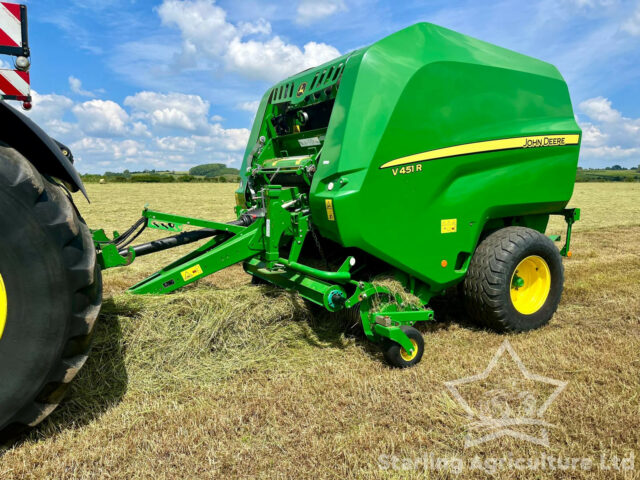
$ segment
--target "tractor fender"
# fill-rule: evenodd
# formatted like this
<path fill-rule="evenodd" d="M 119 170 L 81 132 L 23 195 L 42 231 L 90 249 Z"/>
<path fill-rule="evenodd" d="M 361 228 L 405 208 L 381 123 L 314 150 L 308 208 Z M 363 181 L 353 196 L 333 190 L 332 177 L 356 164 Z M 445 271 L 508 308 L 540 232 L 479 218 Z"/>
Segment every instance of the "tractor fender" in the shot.
<path fill-rule="evenodd" d="M 42 174 L 56 178 L 64 182 L 72 192 L 81 191 L 85 197 L 89 200 L 86 190 L 78 173 L 72 164 L 70 151 L 66 147 L 62 148 L 60 144 L 47 135 L 38 125 L 29 118 L 9 105 L 4 101 L 0 99 L 0 141 L 15 149 L 32 163 L 35 168 Z M 68 155 L 63 154 L 62 149 L 67 151 Z"/>

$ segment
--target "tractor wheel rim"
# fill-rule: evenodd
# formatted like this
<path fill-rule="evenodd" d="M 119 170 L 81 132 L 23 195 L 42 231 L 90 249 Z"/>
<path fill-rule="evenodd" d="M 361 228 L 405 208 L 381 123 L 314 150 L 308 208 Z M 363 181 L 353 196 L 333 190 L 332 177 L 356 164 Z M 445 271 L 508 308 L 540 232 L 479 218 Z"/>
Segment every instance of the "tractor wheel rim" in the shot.
<path fill-rule="evenodd" d="M 515 269 L 511 279 L 510 295 L 513 306 L 520 313 L 526 315 L 534 314 L 542 308 L 548 297 L 551 287 L 551 277 L 550 270 L 546 261 L 539 256 L 528 256 L 521 261 Z"/>
<path fill-rule="evenodd" d="M 6 290 L 2 275 L 0 273 L 0 337 L 1 339 L 5 328 L 7 314 L 7 308 L 8 304 Z"/>
<path fill-rule="evenodd" d="M 400 354 L 403 360 L 408 362 L 412 360 L 417 356 L 418 352 L 418 347 L 417 343 L 414 339 L 410 339 L 410 340 L 412 344 L 412 353 L 408 353 L 405 349 L 401 347 L 400 352 Z"/>

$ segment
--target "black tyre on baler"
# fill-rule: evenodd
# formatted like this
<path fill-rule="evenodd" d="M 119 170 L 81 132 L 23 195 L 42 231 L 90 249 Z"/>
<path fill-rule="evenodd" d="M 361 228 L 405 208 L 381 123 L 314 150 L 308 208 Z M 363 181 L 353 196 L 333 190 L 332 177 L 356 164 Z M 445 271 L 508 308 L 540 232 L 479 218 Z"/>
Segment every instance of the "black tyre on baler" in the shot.
<path fill-rule="evenodd" d="M 90 231 L 61 187 L 43 176 L 16 150 L 0 144 L 0 419 L 0 440 L 5 440 L 26 427 L 38 424 L 58 406 L 69 384 L 87 359 L 93 328 L 100 309 L 102 292 L 101 276 Z"/>
<path fill-rule="evenodd" d="M 425 346 L 422 334 L 416 328 L 406 325 L 399 327 L 408 337 L 413 345 L 413 351 L 408 352 L 396 342 L 388 339 L 383 339 L 382 348 L 383 355 L 387 363 L 393 367 L 398 368 L 406 368 L 411 367 L 419 363 L 423 355 Z"/>
<path fill-rule="evenodd" d="M 564 278 L 564 269 L 559 251 L 550 239 L 536 230 L 524 227 L 506 227 L 490 234 L 478 246 L 471 260 L 468 271 L 462 286 L 465 306 L 469 315 L 479 324 L 500 332 L 522 332 L 538 328 L 548 323 L 558 307 L 562 294 Z"/>

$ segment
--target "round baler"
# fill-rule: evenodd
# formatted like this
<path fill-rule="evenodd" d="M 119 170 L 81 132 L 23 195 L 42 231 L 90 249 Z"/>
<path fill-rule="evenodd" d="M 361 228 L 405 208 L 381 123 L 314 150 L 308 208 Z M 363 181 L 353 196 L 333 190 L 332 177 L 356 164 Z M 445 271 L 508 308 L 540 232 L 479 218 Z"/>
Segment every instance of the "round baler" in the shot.
<path fill-rule="evenodd" d="M 570 229 L 580 210 L 565 208 L 573 192 L 579 152 L 581 132 L 573 113 L 567 85 L 556 68 L 547 63 L 425 22 L 408 28 L 318 68 L 303 72 L 269 89 L 262 99 L 246 152 L 238 198 L 240 209 L 264 206 L 265 192 L 274 186 L 298 188 L 318 236 L 331 242 L 325 250 L 343 257 L 348 253 L 376 266 L 376 271 L 391 273 L 426 306 L 431 298 L 460 283 L 470 315 L 483 324 L 500 330 L 523 331 L 546 324 L 558 306 L 564 281 L 560 254 L 568 254 Z M 544 233 L 551 214 L 563 215 L 568 222 L 567 242 L 560 253 Z M 254 259 L 246 263 L 249 271 L 278 285 L 278 277 Z"/>
<path fill-rule="evenodd" d="M 101 230 L 94 235 L 102 268 L 128 264 L 136 258 L 211 236 L 209 242 L 129 289 L 134 294 L 166 294 L 240 261 L 256 283 L 269 283 L 298 293 L 314 305 L 358 319 L 367 338 L 381 345 L 386 360 L 394 366 L 405 367 L 420 362 L 425 344 L 415 324 L 435 318 L 429 300 L 458 284 L 469 314 L 479 323 L 501 331 L 525 331 L 546 324 L 558 307 L 564 282 L 561 256 L 568 256 L 572 224 L 579 219 L 579 210 L 565 208 L 572 194 L 582 133 L 575 120 L 566 83 L 553 65 L 424 22 L 408 28 L 366 47 L 284 80 L 268 90 L 260 102 L 241 169 L 241 181 L 236 193 L 238 220 L 227 224 L 144 209 L 143 226 L 181 233 L 143 245 L 116 247 Z M 565 245 L 559 250 L 545 234 L 550 215 L 562 215 L 568 224 Z M 391 276 L 418 301 L 411 302 L 375 281 L 380 275 Z M 201 230 L 183 232 L 193 226 Z"/>
<path fill-rule="evenodd" d="M 205 243 L 130 289 L 132 294 L 167 294 L 240 261 L 256 283 L 267 283 L 297 292 L 302 298 L 330 312 L 340 312 L 359 323 L 367 338 L 379 344 L 386 360 L 395 367 L 410 367 L 421 360 L 426 344 L 416 324 L 435 319 L 429 301 L 456 285 L 473 320 L 499 331 L 524 331 L 546 325 L 558 307 L 564 282 L 561 256 L 569 256 L 571 230 L 580 210 L 566 208 L 573 191 L 581 137 L 564 80 L 553 65 L 423 22 L 366 47 L 284 80 L 268 90 L 260 103 L 242 164 L 235 222 L 224 223 L 144 209 L 141 220 L 111 240 L 103 230 L 89 231 L 73 204 L 67 190 L 85 192 L 68 149 L 52 140 L 33 123 L 0 100 L 0 228 L 4 231 L 0 256 L 0 437 L 40 421 L 59 403 L 66 388 L 85 361 L 101 300 L 101 269 L 128 265 L 139 257 L 197 241 Z M 550 215 L 564 216 L 568 233 L 561 250 L 545 234 Z M 146 227 L 174 234 L 142 245 L 131 245 Z M 410 302 L 398 292 L 375 281 L 380 275 L 391 276 L 417 301 Z"/>

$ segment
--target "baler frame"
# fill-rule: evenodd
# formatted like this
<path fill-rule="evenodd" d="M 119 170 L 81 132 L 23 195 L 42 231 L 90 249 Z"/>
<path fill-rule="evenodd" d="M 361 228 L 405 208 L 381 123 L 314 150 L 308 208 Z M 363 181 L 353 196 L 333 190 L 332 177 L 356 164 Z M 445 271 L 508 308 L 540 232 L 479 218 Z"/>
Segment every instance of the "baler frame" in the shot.
<path fill-rule="evenodd" d="M 434 320 L 433 310 L 425 307 L 429 299 L 425 298 L 421 306 L 406 304 L 387 288 L 354 278 L 355 257 L 349 255 L 336 271 L 322 270 L 299 262 L 302 247 L 311 229 L 309 212 L 302 209 L 288 211 L 299 203 L 300 195 L 296 187 L 286 188 L 271 186 L 262 191 L 266 209 L 244 211 L 240 218 L 245 218 L 246 225 L 238 225 L 164 213 L 145 208 L 142 215 L 145 223 L 143 227 L 165 231 L 182 232 L 183 227 L 198 227 L 207 229 L 212 238 L 198 248 L 128 289 L 131 294 L 162 294 L 169 293 L 239 262 L 244 262 L 245 270 L 250 274 L 262 278 L 279 287 L 297 291 L 303 298 L 332 312 L 357 307 L 365 336 L 376 344 L 387 338 L 398 343 L 410 354 L 414 347 L 400 326 L 412 326 L 421 321 Z M 102 229 L 92 231 L 98 254 L 98 260 L 103 269 L 128 265 L 135 261 L 137 247 L 119 248 L 115 242 L 121 235 L 115 231 L 111 241 Z M 279 250 L 280 238 L 285 235 L 294 238 L 287 259 L 281 256 Z M 392 301 L 377 304 L 374 299 L 384 296 Z"/>

